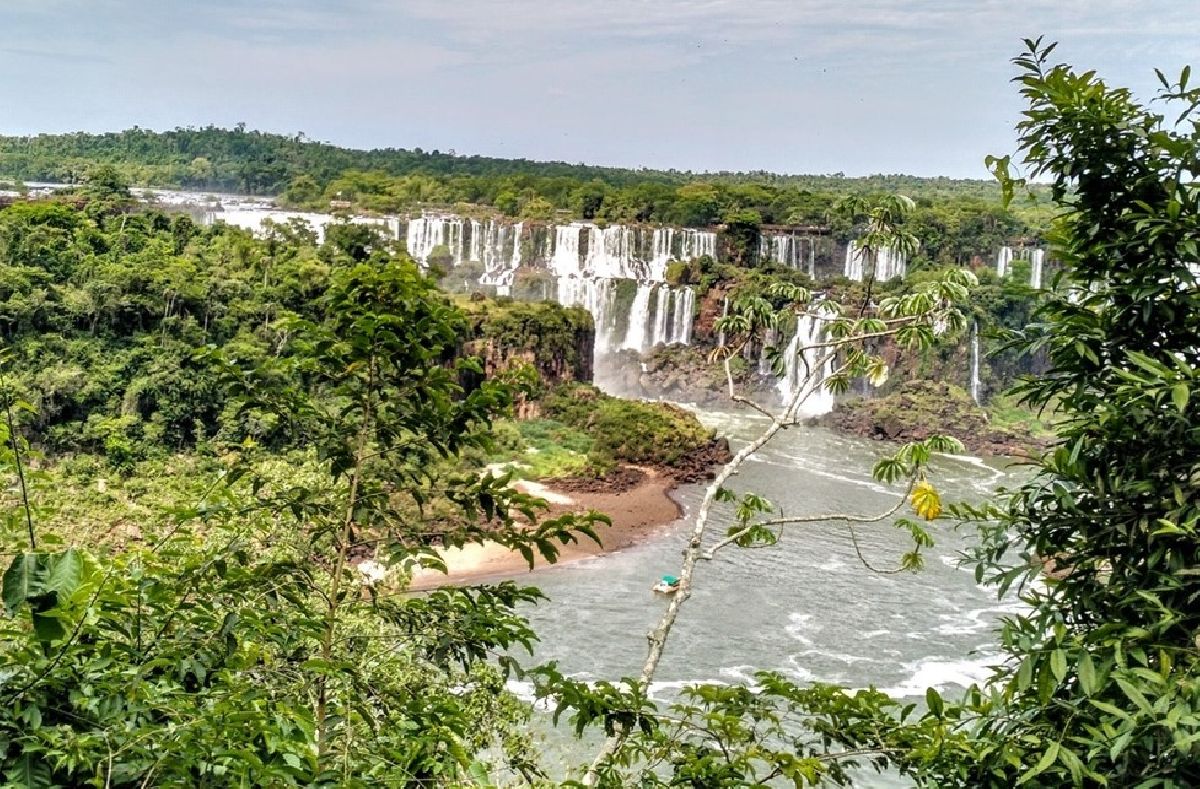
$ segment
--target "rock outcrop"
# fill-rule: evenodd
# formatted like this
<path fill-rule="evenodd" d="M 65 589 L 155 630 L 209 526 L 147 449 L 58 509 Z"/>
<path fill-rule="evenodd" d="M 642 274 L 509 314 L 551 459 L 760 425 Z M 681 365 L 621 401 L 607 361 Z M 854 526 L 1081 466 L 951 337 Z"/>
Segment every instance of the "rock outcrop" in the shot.
<path fill-rule="evenodd" d="M 968 451 L 983 455 L 1028 455 L 1041 450 L 1043 443 L 1031 434 L 991 425 L 986 411 L 974 403 L 968 394 L 960 388 L 946 383 L 927 381 L 910 381 L 903 384 L 889 396 L 873 399 L 857 398 L 840 402 L 832 412 L 813 421 L 843 432 L 868 438 L 901 442 L 923 440 L 933 435 L 949 435 L 961 441 Z"/>

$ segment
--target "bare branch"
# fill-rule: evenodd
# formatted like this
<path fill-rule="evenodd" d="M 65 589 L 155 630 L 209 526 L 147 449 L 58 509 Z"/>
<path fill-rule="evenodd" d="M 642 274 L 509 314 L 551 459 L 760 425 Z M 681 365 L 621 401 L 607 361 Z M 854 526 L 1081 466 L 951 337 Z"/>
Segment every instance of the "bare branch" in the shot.
<path fill-rule="evenodd" d="M 915 485 L 915 477 L 910 480 L 909 484 L 894 506 L 887 511 L 873 516 L 857 516 L 845 514 L 826 514 L 806 516 L 790 516 L 761 521 L 746 526 L 717 543 L 699 557 L 704 560 L 712 560 L 716 552 L 738 541 L 756 528 L 764 527 L 829 522 L 862 523 L 875 523 L 889 518 L 901 509 Z"/>

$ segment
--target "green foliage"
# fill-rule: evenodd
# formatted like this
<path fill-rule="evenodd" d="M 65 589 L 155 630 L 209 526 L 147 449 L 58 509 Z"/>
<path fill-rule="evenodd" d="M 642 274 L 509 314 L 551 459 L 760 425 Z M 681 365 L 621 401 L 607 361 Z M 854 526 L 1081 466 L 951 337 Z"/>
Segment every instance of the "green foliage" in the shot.
<path fill-rule="evenodd" d="M 848 237 L 849 225 L 830 210 L 845 195 L 911 194 L 918 202 L 910 223 L 929 262 L 967 265 L 975 254 L 990 256 L 1000 244 L 1017 237 L 1038 235 L 1048 224 L 1048 215 L 1036 206 L 1010 210 L 1000 204 L 1001 190 L 992 182 L 884 175 L 859 178 L 759 173 L 689 173 L 623 169 L 522 160 L 507 160 L 416 150 L 350 150 L 295 137 L 210 127 L 157 133 L 141 129 L 101 135 L 41 135 L 35 138 L 0 138 L 0 176 L 78 183 L 98 164 L 116 167 L 129 182 L 144 185 L 279 195 L 287 205 L 327 211 L 331 200 L 348 201 L 365 211 L 396 212 L 430 204 L 487 206 L 507 216 L 546 220 L 563 210 L 575 218 L 605 222 L 650 222 L 699 227 L 728 223 L 732 240 L 732 259 L 748 264 L 756 261 L 759 224 L 831 225 L 841 238 Z"/>
<path fill-rule="evenodd" d="M 586 380 L 591 378 L 591 350 L 594 331 L 591 314 L 579 306 L 564 307 L 552 302 L 529 303 L 525 302 L 492 300 L 466 302 L 462 305 L 471 322 L 471 336 L 489 345 L 493 352 L 500 351 L 511 357 L 526 356 L 545 382 L 554 382 L 567 379 Z M 472 353 L 487 356 L 476 342 L 471 347 Z"/>
<path fill-rule="evenodd" d="M 606 395 L 591 385 L 579 384 L 560 387 L 544 399 L 544 411 L 547 416 L 586 433 L 593 441 L 591 456 L 601 472 L 618 463 L 671 465 L 712 442 L 712 433 L 701 425 L 694 415 L 672 404 L 624 400 Z"/>
<path fill-rule="evenodd" d="M 414 566 L 443 566 L 435 546 L 494 540 L 526 556 L 554 561 L 562 544 L 594 535 L 595 513 L 539 519 L 545 503 L 511 489 L 507 477 L 473 473 L 463 454 L 488 452 L 490 422 L 511 407 L 515 390 L 503 380 L 481 380 L 479 362 L 458 353 L 470 323 L 409 260 L 393 258 L 383 245 L 330 242 L 317 298 L 286 290 L 297 309 L 283 309 L 268 289 L 235 321 L 158 318 L 150 330 L 119 317 L 100 332 L 50 313 L 13 334 L 13 377 L 51 404 L 80 388 L 70 368 L 39 380 L 33 352 L 71 348 L 88 351 L 70 358 L 86 378 L 104 374 L 119 387 L 120 416 L 76 405 L 68 411 L 131 477 L 111 493 L 95 464 L 79 457 L 56 472 L 22 475 L 27 447 L 6 419 L 0 459 L 7 490 L 33 491 L 8 504 L 4 545 L 13 558 L 2 577 L 6 621 L 0 658 L 0 774 L 7 782 L 61 785 L 453 785 L 488 758 L 529 779 L 539 774 L 517 725 L 528 711 L 502 689 L 513 649 L 529 648 L 534 635 L 516 609 L 539 600 L 538 592 L 513 586 L 441 592 L 418 600 L 403 594 L 404 579 Z M 43 210 L 0 218 L 66 252 L 66 282 L 97 265 L 153 279 L 136 250 L 150 248 L 183 271 L 166 297 L 189 304 L 201 255 L 225 274 L 259 266 L 241 285 L 251 293 L 281 273 L 275 266 L 313 252 L 307 241 L 283 234 L 259 243 L 221 230 L 207 233 L 194 261 L 174 253 L 175 226 L 159 214 L 131 214 L 120 230 L 98 220 Z M 156 480 L 133 477 L 153 469 L 132 451 L 138 436 L 158 452 L 178 441 L 220 454 L 214 468 L 196 457 L 171 459 L 188 470 Z M 24 431 L 56 430 L 64 447 L 83 446 L 60 411 L 53 423 L 26 417 Z M 133 351 L 144 364 L 105 371 L 104 348 Z M 98 259 L 87 238 L 127 245 L 124 253 Z M 354 565 L 369 556 L 386 568 L 385 579 L 372 579 Z M 88 473 L 87 487 L 58 490 L 70 468 Z M 35 266 L 38 250 L 21 247 L 16 265 Z M 94 551 L 55 547 L 76 537 L 98 546 Z M 30 412 L 5 386 L 5 402 L 20 416 Z M 241 309 L 234 300 L 209 303 L 214 312 Z M 221 270 L 221 251 L 241 261 Z"/>
<path fill-rule="evenodd" d="M 507 423 L 498 423 L 493 433 L 497 451 L 488 458 L 492 462 L 512 463 L 516 476 L 532 480 L 583 475 L 604 467 L 604 462 L 592 457 L 593 439 L 586 433 L 551 419 L 533 419 Z"/>
<path fill-rule="evenodd" d="M 1012 344 L 1018 350 L 1044 349 L 1051 369 L 1016 388 L 1021 403 L 1035 410 L 1053 408 L 1060 417 L 1055 448 L 1037 463 L 1035 477 L 992 508 L 959 511 L 966 519 L 983 521 L 976 576 L 1004 590 L 1016 586 L 1031 609 L 1006 621 L 1000 635 L 1007 657 L 987 686 L 966 699 L 962 729 L 971 740 L 958 765 L 929 775 L 933 785 L 1012 786 L 1097 785 L 1183 787 L 1200 783 L 1200 672 L 1199 541 L 1200 504 L 1200 432 L 1192 393 L 1200 380 L 1200 296 L 1195 268 L 1200 211 L 1195 178 L 1200 141 L 1193 118 L 1200 94 L 1189 86 L 1187 68 L 1175 83 L 1165 79 L 1155 112 L 1094 76 L 1049 63 L 1052 48 L 1032 41 L 1016 62 L 1028 108 L 1019 127 L 1029 177 L 1049 180 L 1060 217 L 1053 236 L 1068 289 L 1040 306 L 1031 325 Z M 1021 184 L 1008 175 L 1009 160 L 993 160 L 1012 191 Z M 1054 577 L 1035 583 L 1045 560 L 1053 560 Z"/>

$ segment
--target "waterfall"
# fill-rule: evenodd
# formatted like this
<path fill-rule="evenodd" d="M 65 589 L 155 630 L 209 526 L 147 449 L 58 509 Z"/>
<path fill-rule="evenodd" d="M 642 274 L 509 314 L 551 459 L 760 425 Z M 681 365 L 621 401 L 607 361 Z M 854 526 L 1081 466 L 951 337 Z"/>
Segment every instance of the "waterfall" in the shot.
<path fill-rule="evenodd" d="M 976 404 L 980 404 L 980 348 L 979 341 L 978 322 L 974 321 L 972 326 L 971 347 L 971 377 L 970 382 L 971 396 Z"/>
<path fill-rule="evenodd" d="M 903 277 L 906 273 L 906 258 L 893 248 L 884 246 L 875 250 L 875 259 L 873 269 L 874 278 L 878 281 L 885 281 L 898 277 Z M 852 240 L 847 247 L 844 273 L 847 278 L 860 282 L 872 273 L 870 265 L 864 265 L 865 252 L 858 247 L 857 241 Z"/>
<path fill-rule="evenodd" d="M 428 212 L 410 220 L 406 234 L 406 248 L 410 256 L 424 267 L 428 264 L 430 256 L 437 247 L 442 246 L 446 247 L 454 266 L 460 265 L 468 259 L 468 252 L 474 253 L 473 244 L 468 247 L 466 227 L 474 231 L 476 223 L 468 223 L 463 218 L 449 214 L 438 214 Z"/>
<path fill-rule="evenodd" d="M 550 260 L 551 271 L 558 277 L 571 276 L 582 276 L 583 272 L 581 267 L 580 244 L 583 227 L 579 225 L 561 225 L 555 227 L 555 241 Z"/>
<path fill-rule="evenodd" d="M 810 372 L 831 349 L 825 348 L 811 348 L 807 347 L 823 342 L 825 334 L 823 322 L 813 315 L 805 314 L 798 317 L 796 331 L 784 352 L 785 372 L 778 384 L 778 390 L 783 401 L 787 403 L 799 392 Z M 827 376 L 832 373 L 834 365 L 830 357 L 804 389 L 797 415 L 816 416 L 830 412 L 834 404 L 833 394 L 823 385 Z"/>
<path fill-rule="evenodd" d="M 324 242 L 327 227 L 343 221 L 332 214 L 305 212 L 298 212 L 257 208 L 236 208 L 230 207 L 220 211 L 206 211 L 203 219 L 204 225 L 211 225 L 219 221 L 231 226 L 242 228 L 260 236 L 265 233 L 269 223 L 278 226 L 286 226 L 298 221 L 314 233 L 319 244 Z M 348 221 L 353 224 L 375 226 L 393 238 L 399 238 L 399 219 L 391 217 L 351 216 Z"/>
<path fill-rule="evenodd" d="M 470 225 L 469 260 L 483 264 L 483 272 L 478 279 L 480 284 L 495 287 L 498 295 L 508 295 L 515 277 L 516 271 L 521 266 L 520 253 L 520 240 L 523 227 L 522 223 L 511 226 L 493 219 L 484 224 L 472 219 Z"/>
<path fill-rule="evenodd" d="M 556 284 L 556 301 L 565 306 L 577 305 L 587 310 L 593 317 L 595 328 L 595 355 L 600 356 L 620 348 L 612 315 L 616 294 L 612 279 L 586 279 L 571 277 L 560 277 Z"/>
<path fill-rule="evenodd" d="M 1034 289 L 1041 289 L 1043 280 L 1043 272 L 1046 253 L 1044 249 L 1036 249 L 1024 247 L 1014 249 L 1009 246 L 1002 246 L 999 251 L 997 257 L 996 269 L 998 277 L 1004 278 L 1012 274 L 1012 264 L 1014 260 L 1024 260 L 1030 262 L 1030 269 L 1029 286 Z"/>
<path fill-rule="evenodd" d="M 1003 278 L 1008 274 L 1012 262 L 1014 258 L 1014 250 L 1008 246 L 1002 246 L 998 254 L 996 268 L 998 277 Z"/>
<path fill-rule="evenodd" d="M 649 305 L 652 286 L 639 284 L 629 311 L 628 322 L 624 339 L 620 348 L 636 350 L 640 352 L 646 349 L 647 345 L 646 339 L 647 325 L 650 319 L 649 310 Z"/>
<path fill-rule="evenodd" d="M 686 345 L 690 344 L 695 300 L 695 294 L 693 289 L 688 286 L 673 290 L 674 302 L 674 310 L 675 322 L 670 342 Z"/>
<path fill-rule="evenodd" d="M 778 234 L 764 234 L 760 236 L 759 253 L 761 259 L 771 261 L 795 270 L 807 270 L 810 277 L 815 277 L 815 240 L 811 237 L 780 233 Z"/>
<path fill-rule="evenodd" d="M 717 236 L 716 232 L 691 229 L 685 229 L 677 231 L 680 237 L 679 251 L 675 258 L 685 261 L 705 256 L 711 257 L 715 261 L 717 257 Z"/>
<path fill-rule="evenodd" d="M 672 296 L 672 292 L 670 288 L 664 285 L 659 287 L 657 291 L 657 299 L 654 320 L 654 329 L 651 341 L 652 345 L 665 344 L 669 342 L 670 313 Z"/>

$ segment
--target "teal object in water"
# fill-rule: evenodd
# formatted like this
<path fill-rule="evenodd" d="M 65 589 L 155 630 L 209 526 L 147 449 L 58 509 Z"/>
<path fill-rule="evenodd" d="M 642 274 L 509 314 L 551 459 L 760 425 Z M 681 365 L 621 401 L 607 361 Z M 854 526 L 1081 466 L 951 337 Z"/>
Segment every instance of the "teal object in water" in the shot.
<path fill-rule="evenodd" d="M 672 575 L 662 575 L 662 581 L 666 584 L 672 586 L 679 584 L 679 579 Z"/>

